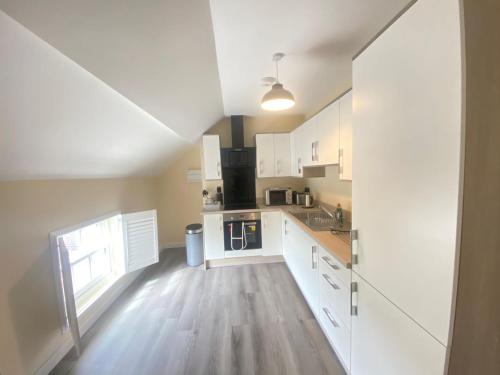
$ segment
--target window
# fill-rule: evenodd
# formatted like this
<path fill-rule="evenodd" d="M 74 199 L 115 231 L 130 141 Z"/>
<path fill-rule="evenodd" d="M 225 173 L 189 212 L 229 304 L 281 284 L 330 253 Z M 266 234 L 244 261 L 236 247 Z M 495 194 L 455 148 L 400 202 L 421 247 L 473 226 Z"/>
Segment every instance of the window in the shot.
<path fill-rule="evenodd" d="M 103 311 L 98 309 L 88 309 L 95 303 L 106 303 L 110 300 L 104 296 L 105 291 L 112 287 L 118 279 L 126 273 L 131 273 L 158 262 L 158 243 L 156 210 L 150 210 L 125 214 L 116 213 L 52 233 L 50 235 L 51 249 L 61 322 L 61 327 L 63 334 L 69 327 L 77 353 L 80 349 L 80 339 L 79 322 L 81 318 L 87 322 L 97 318 Z"/>
<path fill-rule="evenodd" d="M 121 215 L 116 215 L 111 217 L 74 230 L 58 237 L 63 239 L 68 254 L 76 308 L 78 316 L 123 273 L 123 267 L 124 249 L 122 235 Z"/>

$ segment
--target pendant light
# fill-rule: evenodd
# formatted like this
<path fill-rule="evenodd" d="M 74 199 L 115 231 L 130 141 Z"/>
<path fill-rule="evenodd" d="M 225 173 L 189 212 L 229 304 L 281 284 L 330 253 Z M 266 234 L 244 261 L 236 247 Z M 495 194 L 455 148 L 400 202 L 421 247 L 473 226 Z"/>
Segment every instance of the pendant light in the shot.
<path fill-rule="evenodd" d="M 272 86 L 271 90 L 264 95 L 261 102 L 261 106 L 264 110 L 273 111 L 279 111 L 289 109 L 295 105 L 295 100 L 292 94 L 288 90 L 284 89 L 283 85 L 279 82 L 278 67 L 278 62 L 284 57 L 284 53 L 276 53 L 272 56 L 276 66 L 276 78 L 275 82 Z"/>

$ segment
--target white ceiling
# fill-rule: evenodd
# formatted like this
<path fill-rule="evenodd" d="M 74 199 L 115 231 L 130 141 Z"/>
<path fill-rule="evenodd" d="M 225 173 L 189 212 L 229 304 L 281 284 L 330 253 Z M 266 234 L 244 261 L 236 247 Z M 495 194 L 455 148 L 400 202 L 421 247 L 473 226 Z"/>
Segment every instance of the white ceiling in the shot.
<path fill-rule="evenodd" d="M 0 180 L 72 177 L 109 177 L 135 175 L 152 175 L 161 172 L 167 163 L 175 158 L 178 153 L 187 143 L 175 133 L 141 109 L 0 11 L 0 54 L 2 61 L 0 72 Z"/>
<path fill-rule="evenodd" d="M 183 137 L 192 142 L 222 117 L 223 112 L 209 4 L 207 0 L 150 0 L 146 1 L 130 0 L 85 0 L 79 1 L 57 0 L 0 0 L 1 9 L 67 56 Z"/>
<path fill-rule="evenodd" d="M 280 67 L 281 81 L 296 95 L 297 105 L 286 114 L 312 114 L 351 86 L 351 57 L 406 5 L 409 0 L 125 0 L 91 0 L 79 1 L 57 0 L 0 0 L 0 41 L 1 68 L 0 77 L 0 179 L 103 177 L 156 174 L 177 157 L 179 153 L 226 114 L 263 115 L 258 102 L 268 88 L 260 86 L 260 78 L 275 74 L 271 56 L 275 51 L 287 54 Z"/>
<path fill-rule="evenodd" d="M 225 114 L 261 115 L 265 112 L 260 109 L 260 99 L 269 88 L 259 86 L 262 77 L 275 75 L 272 54 L 279 51 L 287 54 L 280 65 L 280 79 L 296 98 L 296 106 L 286 112 L 311 115 L 351 86 L 351 58 L 361 48 L 402 9 L 408 4 L 408 0 L 210 0 L 219 70 Z"/>

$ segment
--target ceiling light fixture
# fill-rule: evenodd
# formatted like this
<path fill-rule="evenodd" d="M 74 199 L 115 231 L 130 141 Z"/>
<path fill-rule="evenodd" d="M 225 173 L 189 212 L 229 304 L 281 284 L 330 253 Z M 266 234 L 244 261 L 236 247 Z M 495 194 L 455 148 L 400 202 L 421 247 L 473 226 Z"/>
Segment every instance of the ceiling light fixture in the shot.
<path fill-rule="evenodd" d="M 264 95 L 261 102 L 261 106 L 264 110 L 273 111 L 279 111 L 289 109 L 295 105 L 295 100 L 293 96 L 290 91 L 284 89 L 283 85 L 279 82 L 278 67 L 278 63 L 285 55 L 282 53 L 276 53 L 272 56 L 276 66 L 276 81 L 272 86 L 271 90 Z"/>

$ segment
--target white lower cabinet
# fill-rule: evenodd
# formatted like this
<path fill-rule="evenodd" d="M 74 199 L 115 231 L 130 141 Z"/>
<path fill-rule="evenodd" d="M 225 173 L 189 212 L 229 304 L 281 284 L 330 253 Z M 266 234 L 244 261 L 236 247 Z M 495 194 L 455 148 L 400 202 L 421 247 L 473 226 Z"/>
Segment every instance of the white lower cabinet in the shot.
<path fill-rule="evenodd" d="M 297 225 L 289 219 L 284 219 L 284 257 L 288 267 L 290 270 L 310 307 L 314 314 L 317 315 L 319 304 L 318 273 L 318 245 Z"/>
<path fill-rule="evenodd" d="M 272 212 L 261 212 L 262 238 L 262 255 L 265 256 L 277 255 L 281 255 L 283 246 L 282 243 L 282 215 L 280 211 L 276 211 Z"/>
<path fill-rule="evenodd" d="M 350 290 L 351 276 L 351 271 L 338 261 L 327 251 L 320 246 L 292 220 L 283 215 L 283 254 L 288 267 L 328 339 L 344 366 L 348 372 L 350 367 L 350 341 L 351 331 L 350 302 L 351 294 Z"/>
<path fill-rule="evenodd" d="M 358 287 L 355 296 L 357 311 L 357 315 L 352 317 L 351 360 L 351 374 L 356 375 L 423 375 L 444 374 L 446 348 L 412 320 L 398 308 L 353 271 L 352 278 Z"/>
<path fill-rule="evenodd" d="M 205 259 L 208 260 L 219 259 L 223 259 L 225 255 L 224 248 L 223 218 L 222 214 L 208 214 L 204 216 L 204 234 L 203 239 L 204 245 Z"/>

